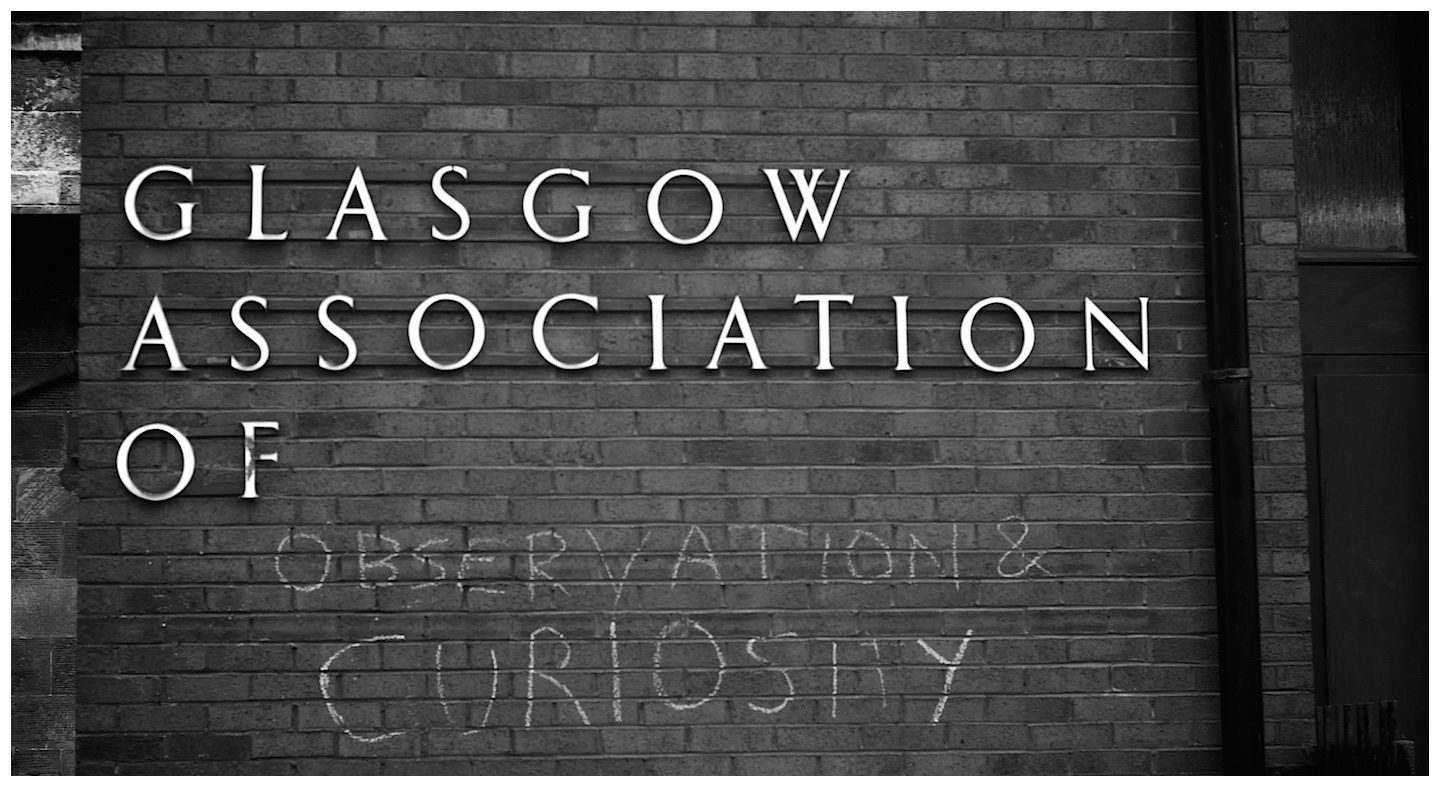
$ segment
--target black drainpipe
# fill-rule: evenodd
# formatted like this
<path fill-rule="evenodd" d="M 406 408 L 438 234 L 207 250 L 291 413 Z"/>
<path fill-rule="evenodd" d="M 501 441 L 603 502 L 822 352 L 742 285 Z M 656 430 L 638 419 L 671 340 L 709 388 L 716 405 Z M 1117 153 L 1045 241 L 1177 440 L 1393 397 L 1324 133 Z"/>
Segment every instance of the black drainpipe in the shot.
<path fill-rule="evenodd" d="M 1226 774 L 1258 774 L 1264 771 L 1264 747 L 1257 561 L 1247 319 L 1234 14 L 1227 12 L 1197 13 L 1200 139 L 1209 370 L 1205 377 L 1210 397 L 1210 415 L 1221 697 L 1222 768 Z"/>

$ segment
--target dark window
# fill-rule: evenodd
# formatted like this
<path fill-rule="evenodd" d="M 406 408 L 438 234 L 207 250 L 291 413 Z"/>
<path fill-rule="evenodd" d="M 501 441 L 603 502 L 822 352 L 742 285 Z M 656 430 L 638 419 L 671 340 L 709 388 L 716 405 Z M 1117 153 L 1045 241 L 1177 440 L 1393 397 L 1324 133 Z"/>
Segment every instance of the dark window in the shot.
<path fill-rule="evenodd" d="M 1415 169 L 1423 176 L 1423 136 L 1416 142 L 1404 132 L 1414 112 L 1416 91 L 1423 88 L 1425 63 L 1423 37 L 1418 48 L 1408 27 L 1426 28 L 1425 14 L 1365 13 L 1292 13 L 1292 36 L 1296 167 L 1300 247 L 1305 251 L 1419 252 L 1423 196 L 1415 188 Z"/>
<path fill-rule="evenodd" d="M 12 409 L 14 417 L 31 413 L 61 414 L 74 407 L 76 395 L 75 353 L 78 345 L 78 281 L 79 217 L 72 214 L 12 215 L 11 309 L 12 321 Z"/>

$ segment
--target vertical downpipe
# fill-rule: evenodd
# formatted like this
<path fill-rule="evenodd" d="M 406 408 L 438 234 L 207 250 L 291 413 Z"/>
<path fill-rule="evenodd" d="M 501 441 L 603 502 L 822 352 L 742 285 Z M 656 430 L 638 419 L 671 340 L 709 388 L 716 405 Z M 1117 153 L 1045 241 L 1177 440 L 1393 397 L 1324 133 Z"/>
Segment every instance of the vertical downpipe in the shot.
<path fill-rule="evenodd" d="M 1220 659 L 1222 756 L 1225 774 L 1258 774 L 1264 771 L 1264 744 L 1257 557 L 1247 311 L 1234 13 L 1202 12 L 1197 14 L 1200 135 L 1207 329 L 1209 368 L 1205 378 L 1210 399 L 1217 600 Z"/>

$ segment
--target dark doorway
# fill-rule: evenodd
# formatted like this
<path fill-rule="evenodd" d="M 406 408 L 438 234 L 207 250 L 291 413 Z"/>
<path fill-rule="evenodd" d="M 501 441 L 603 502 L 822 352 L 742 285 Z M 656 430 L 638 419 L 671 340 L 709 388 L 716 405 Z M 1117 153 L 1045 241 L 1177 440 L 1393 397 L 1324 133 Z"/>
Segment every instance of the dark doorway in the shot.
<path fill-rule="evenodd" d="M 1296 182 L 1300 232 L 1301 300 L 1311 524 L 1311 571 L 1318 702 L 1333 705 L 1396 700 L 1401 734 L 1416 742 L 1417 772 L 1428 769 L 1428 649 L 1427 384 L 1426 114 L 1427 22 L 1423 13 L 1295 13 L 1291 28 L 1295 98 Z"/>
<path fill-rule="evenodd" d="M 11 772 L 17 774 L 66 774 L 74 772 L 74 674 L 76 591 L 75 569 L 77 500 L 73 474 L 74 438 L 71 415 L 77 405 L 76 358 L 78 324 L 79 216 L 72 214 L 12 214 L 11 267 L 11 359 L 12 381 L 11 418 L 12 515 L 11 530 Z"/>

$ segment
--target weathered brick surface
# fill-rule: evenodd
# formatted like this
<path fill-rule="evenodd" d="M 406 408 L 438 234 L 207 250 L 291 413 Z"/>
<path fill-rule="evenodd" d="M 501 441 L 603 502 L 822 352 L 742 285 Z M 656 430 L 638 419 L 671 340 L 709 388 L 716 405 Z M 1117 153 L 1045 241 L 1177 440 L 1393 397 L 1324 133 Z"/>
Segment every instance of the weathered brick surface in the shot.
<path fill-rule="evenodd" d="M 10 178 L 12 210 L 32 212 L 74 212 L 79 209 L 80 75 L 79 69 L 80 27 L 77 23 L 54 22 L 50 23 L 18 22 L 12 28 L 11 140 Z"/>
<path fill-rule="evenodd" d="M 1193 22 L 1188 14 L 468 14 L 415 18 L 346 14 L 93 15 L 86 20 L 85 201 L 81 354 L 80 768 L 95 773 L 1155 773 L 1215 770 L 1219 740 L 1206 406 Z M 1285 241 L 1287 142 L 1260 139 L 1246 152 L 1272 201 L 1250 200 L 1259 244 L 1255 302 L 1259 472 L 1267 554 L 1267 653 L 1276 762 L 1290 762 L 1302 741 L 1309 640 L 1292 630 L 1303 536 L 1296 350 L 1263 314 L 1295 308 Z M 130 498 L 113 471 L 119 440 L 152 420 L 176 425 L 194 441 L 198 472 L 184 495 L 160 504 Z M 404 332 L 411 309 L 440 291 L 473 299 L 486 318 L 485 350 L 463 371 L 434 372 L 410 355 Z M 685 248 L 661 242 L 644 217 L 648 185 L 680 166 L 706 172 L 724 193 L 725 219 L 709 241 Z M 1021 370 L 994 376 L 966 362 L 956 330 L 966 308 L 993 294 L 1017 299 L 1036 320 L 1035 353 Z M 825 243 L 789 243 L 761 167 L 853 169 Z M 193 238 L 148 243 L 125 224 L 119 198 L 130 177 L 158 162 L 195 167 L 196 186 L 157 181 L 141 194 L 146 221 L 173 228 L 176 200 L 198 202 Z M 1080 304 L 1091 296 L 1135 336 L 1137 297 L 1150 297 L 1151 369 L 1140 371 L 1108 337 L 1097 340 L 1102 370 L 1086 374 Z M 591 187 L 547 186 L 540 221 L 568 233 L 575 203 L 594 204 L 592 237 L 566 246 L 537 240 L 519 212 L 526 182 L 552 166 L 590 170 Z M 543 364 L 529 339 L 533 310 L 562 291 L 598 296 L 600 313 L 557 310 L 548 338 L 562 359 L 601 353 L 599 367 L 566 373 Z M 188 372 L 166 372 L 163 352 L 145 350 L 138 372 L 120 372 L 151 298 L 162 293 Z M 743 297 L 769 371 L 750 371 L 734 347 L 719 371 L 703 370 L 733 297 Z M 322 242 L 354 166 L 363 166 L 389 242 L 371 242 L 363 220 L 346 219 L 339 242 Z M 228 322 L 233 299 L 265 295 L 270 365 L 250 375 L 229 368 L 255 351 Z M 260 442 L 281 460 L 259 468 L 260 500 L 240 500 L 240 420 L 277 420 Z M 469 168 L 469 182 L 453 189 L 474 218 L 463 242 L 432 241 L 457 221 L 428 191 L 431 172 L 450 163 Z M 360 345 L 358 364 L 339 374 L 315 366 L 343 350 L 314 320 L 320 299 L 351 294 L 356 310 L 334 312 Z M 833 309 L 835 371 L 816 372 L 816 307 L 791 305 L 795 293 L 854 293 L 855 305 Z M 291 232 L 285 243 L 249 242 L 249 163 L 267 164 L 267 230 Z M 675 189 L 661 203 L 673 232 L 697 232 L 708 210 L 699 190 Z M 148 440 L 132 456 L 141 485 L 169 485 L 179 452 Z M 989 311 L 976 322 L 981 354 L 999 360 L 1019 347 L 1014 326 Z M 437 358 L 463 354 L 470 332 L 441 308 L 425 338 Z M 893 295 L 910 295 L 910 372 L 894 372 Z M 666 372 L 650 372 L 649 294 L 665 294 Z M 1282 110 L 1268 85 L 1253 118 Z"/>
<path fill-rule="evenodd" d="M 69 410 L 74 406 L 74 382 L 64 381 L 12 399 L 11 430 L 10 618 L 11 690 L 11 773 L 30 775 L 74 773 L 75 727 L 76 566 L 78 505 L 73 461 L 75 431 Z M 56 329 L 67 309 L 74 313 L 73 290 L 69 300 L 42 301 L 40 308 L 58 315 L 47 319 L 18 303 L 11 303 L 17 326 L 16 351 L 11 355 L 20 382 L 53 366 L 67 344 L 73 351 L 74 333 Z M 16 282 L 39 301 L 43 288 L 33 286 L 42 278 L 22 270 L 16 272 Z M 36 229 L 15 216 L 16 237 L 33 238 Z M 57 252 L 58 264 L 74 264 L 74 257 Z"/>

